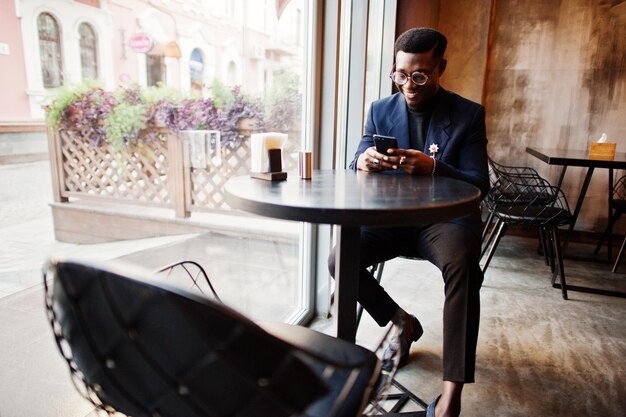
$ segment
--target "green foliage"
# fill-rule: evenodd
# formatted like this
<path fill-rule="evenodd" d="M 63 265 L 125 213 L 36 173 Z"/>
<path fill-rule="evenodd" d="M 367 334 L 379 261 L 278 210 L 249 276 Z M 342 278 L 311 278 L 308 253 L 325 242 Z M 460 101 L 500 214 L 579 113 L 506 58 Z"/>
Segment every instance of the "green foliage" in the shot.
<path fill-rule="evenodd" d="M 225 85 L 220 81 L 218 79 L 214 79 L 211 86 L 211 94 L 217 108 L 220 109 L 232 106 L 235 100 L 230 88 Z"/>
<path fill-rule="evenodd" d="M 186 97 L 179 91 L 167 86 L 143 87 L 136 85 L 118 88 L 112 92 L 107 91 L 97 82 L 87 80 L 80 84 L 59 89 L 58 94 L 47 108 L 47 120 L 51 129 L 62 131 L 73 137 L 91 142 L 95 147 L 108 142 L 117 148 L 147 141 L 162 139 L 162 128 L 168 128 L 175 132 L 192 129 L 212 129 L 221 131 L 221 146 L 237 148 L 250 133 L 268 128 L 277 131 L 288 131 L 299 118 L 301 106 L 301 95 L 298 91 L 298 78 L 294 73 L 278 73 L 266 106 L 257 98 L 244 95 L 239 86 L 228 87 L 216 80 L 212 83 L 213 98 Z M 271 110 L 269 123 L 265 123 L 268 105 Z"/>
<path fill-rule="evenodd" d="M 269 111 L 266 121 L 266 127 L 270 130 L 285 132 L 293 129 L 301 118 L 302 106 L 302 96 L 299 90 L 300 81 L 298 75 L 292 72 L 286 71 L 279 71 L 274 74 L 274 78 L 272 86 L 266 98 L 266 107 Z"/>
<path fill-rule="evenodd" d="M 115 147 L 120 148 L 133 142 L 138 138 L 141 130 L 146 128 L 146 106 L 140 103 L 136 104 L 126 102 L 119 102 L 105 120 L 104 125 L 108 141 Z"/>
<path fill-rule="evenodd" d="M 141 100 L 149 105 L 153 105 L 163 101 L 175 104 L 180 103 L 184 99 L 183 94 L 179 91 L 171 87 L 163 85 L 164 84 L 160 83 L 156 86 L 152 86 L 143 88 L 140 90 Z"/>
<path fill-rule="evenodd" d="M 273 83 L 266 98 L 266 102 L 270 107 L 276 104 L 287 100 L 292 97 L 299 95 L 299 76 L 293 72 L 289 71 L 281 70 L 274 73 Z"/>
<path fill-rule="evenodd" d="M 91 90 L 102 87 L 101 83 L 97 80 L 89 79 L 85 79 L 82 83 L 74 85 L 66 86 L 61 87 L 52 101 L 46 108 L 47 112 L 46 119 L 49 126 L 54 130 L 58 127 L 60 121 L 63 116 L 63 112 L 67 109 L 67 107 Z"/>

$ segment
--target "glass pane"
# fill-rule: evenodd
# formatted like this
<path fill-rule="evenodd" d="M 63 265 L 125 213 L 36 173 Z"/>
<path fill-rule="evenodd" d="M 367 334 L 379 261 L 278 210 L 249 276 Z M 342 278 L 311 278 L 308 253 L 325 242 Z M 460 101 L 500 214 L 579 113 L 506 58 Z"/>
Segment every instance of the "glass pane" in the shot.
<path fill-rule="evenodd" d="M 93 28 L 88 23 L 82 23 L 79 28 L 80 40 L 81 70 L 83 78 L 89 78 L 96 79 L 98 76 L 97 53 L 97 40 Z"/>
<path fill-rule="evenodd" d="M 38 27 L 40 54 L 43 81 L 44 87 L 49 88 L 57 87 L 63 85 L 62 66 L 62 59 L 60 41 L 60 35 L 58 23 L 54 17 L 47 13 L 42 13 L 38 18 Z"/>
<path fill-rule="evenodd" d="M 392 83 L 389 76 L 394 62 L 393 51 L 395 40 L 395 9 L 390 8 L 388 3 L 384 0 L 371 0 L 369 4 L 368 27 L 366 77 L 365 91 L 364 112 L 367 112 L 372 102 L 388 95 L 392 93 Z"/>
<path fill-rule="evenodd" d="M 189 80 L 191 89 L 200 92 L 215 107 L 205 126 L 212 133 L 186 132 L 189 149 L 192 211 L 228 214 L 231 232 L 224 236 L 214 234 L 203 249 L 210 262 L 205 262 L 210 275 L 214 276 L 221 296 L 236 308 L 255 318 L 269 320 L 294 321 L 310 308 L 307 298 L 309 283 L 303 279 L 305 259 L 300 259 L 301 253 L 307 253 L 302 224 L 256 217 L 239 212 L 232 218 L 233 210 L 225 204 L 222 186 L 230 177 L 250 174 L 250 136 L 262 132 L 279 132 L 288 134 L 282 156 L 283 170 L 297 176 L 297 154 L 303 145 L 302 122 L 306 45 L 310 29 L 307 25 L 307 8 L 304 0 L 289 0 L 279 19 L 275 1 L 256 0 L 214 1 L 206 4 L 216 19 L 211 23 L 220 34 L 196 45 L 189 56 Z"/>

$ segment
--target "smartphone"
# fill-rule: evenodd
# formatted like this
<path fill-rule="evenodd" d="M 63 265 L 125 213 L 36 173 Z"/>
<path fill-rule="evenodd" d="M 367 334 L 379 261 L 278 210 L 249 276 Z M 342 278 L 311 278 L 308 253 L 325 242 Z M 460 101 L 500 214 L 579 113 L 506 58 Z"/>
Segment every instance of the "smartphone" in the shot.
<path fill-rule="evenodd" d="M 398 148 L 397 138 L 393 137 L 374 134 L 373 138 L 375 145 L 377 151 L 386 155 L 389 148 Z"/>

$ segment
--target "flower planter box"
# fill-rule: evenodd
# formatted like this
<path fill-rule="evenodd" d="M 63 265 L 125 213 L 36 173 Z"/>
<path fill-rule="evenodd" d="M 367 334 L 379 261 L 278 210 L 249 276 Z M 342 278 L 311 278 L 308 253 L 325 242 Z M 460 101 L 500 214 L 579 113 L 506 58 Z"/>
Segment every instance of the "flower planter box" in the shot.
<path fill-rule="evenodd" d="M 242 137 L 238 147 L 220 146 L 219 164 L 214 158 L 203 167 L 193 167 L 190 161 L 190 145 L 183 135 L 162 128 L 159 139 L 131 145 L 118 149 L 105 142 L 95 146 L 89 141 L 64 131 L 59 131 L 49 136 L 53 176 L 54 200 L 58 202 L 66 202 L 70 199 L 98 199 L 123 203 L 175 209 L 177 217 L 188 217 L 191 211 L 208 212 L 218 210 L 230 210 L 225 201 L 221 188 L 230 177 L 249 173 L 250 157 L 249 137 Z M 284 150 L 283 161 L 285 170 L 293 170 L 297 167 L 298 136 L 296 132 Z"/>
<path fill-rule="evenodd" d="M 122 88 L 110 93 L 88 83 L 61 92 L 47 108 L 48 132 L 48 149 L 50 153 L 54 201 L 53 212 L 87 203 L 91 204 L 89 210 L 98 204 L 114 204 L 117 210 L 125 207 L 139 216 L 142 211 L 132 207 L 148 207 L 167 212 L 174 209 L 174 218 L 184 220 L 190 217 L 192 212 L 206 212 L 231 213 L 222 193 L 223 185 L 231 177 L 248 173 L 250 165 L 249 137 L 251 133 L 264 129 L 264 109 L 259 100 L 248 99 L 235 87 L 219 109 L 212 98 L 177 98 L 172 91 L 138 87 Z M 188 129 L 205 129 L 219 131 L 220 140 L 214 146 L 211 157 L 196 154 L 184 132 Z M 283 155 L 283 168 L 288 171 L 297 167 L 297 152 L 300 148 L 300 132 L 289 132 L 290 139 Z M 85 216 L 74 215 L 74 219 L 86 229 L 91 221 Z M 272 121 L 290 122 L 284 126 L 294 125 L 293 120 L 281 113 L 281 117 Z M 63 219 L 66 225 L 72 228 L 71 220 Z"/>

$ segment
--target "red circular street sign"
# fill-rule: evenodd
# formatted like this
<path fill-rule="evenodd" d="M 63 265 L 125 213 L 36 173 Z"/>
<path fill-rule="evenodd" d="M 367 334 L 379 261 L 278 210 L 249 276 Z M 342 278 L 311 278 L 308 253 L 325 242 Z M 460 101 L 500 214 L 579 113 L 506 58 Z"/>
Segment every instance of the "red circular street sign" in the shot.
<path fill-rule="evenodd" d="M 151 50 L 153 46 L 153 42 L 151 37 L 146 33 L 142 32 L 138 32 L 131 36 L 129 43 L 130 48 L 135 52 L 140 53 L 146 53 Z"/>

